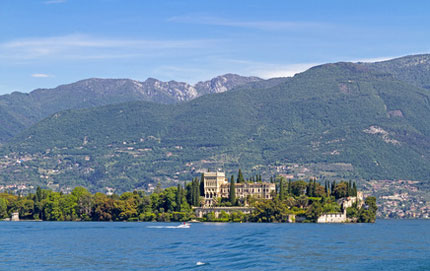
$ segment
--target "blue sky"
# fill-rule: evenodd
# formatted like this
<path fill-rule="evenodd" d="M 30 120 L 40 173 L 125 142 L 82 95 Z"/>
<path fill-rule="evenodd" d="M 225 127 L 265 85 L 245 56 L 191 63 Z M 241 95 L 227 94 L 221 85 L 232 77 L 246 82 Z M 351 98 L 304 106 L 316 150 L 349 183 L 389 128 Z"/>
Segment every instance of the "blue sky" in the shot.
<path fill-rule="evenodd" d="M 0 94 L 16 91 L 28 92 L 36 88 L 52 87 L 90 77 L 113 78 L 130 78 L 143 81 L 150 76 L 164 81 L 174 80 L 192 83 L 226 73 L 237 73 L 243 75 L 255 75 L 265 78 L 292 75 L 316 64 L 340 61 L 372 61 L 412 54 L 430 52 L 430 19 L 428 15 L 430 8 L 430 1 L 380 1 L 376 0 L 368 1 L 276 1 L 228 0 L 207 1 L 81 0 L 0 0 Z"/>

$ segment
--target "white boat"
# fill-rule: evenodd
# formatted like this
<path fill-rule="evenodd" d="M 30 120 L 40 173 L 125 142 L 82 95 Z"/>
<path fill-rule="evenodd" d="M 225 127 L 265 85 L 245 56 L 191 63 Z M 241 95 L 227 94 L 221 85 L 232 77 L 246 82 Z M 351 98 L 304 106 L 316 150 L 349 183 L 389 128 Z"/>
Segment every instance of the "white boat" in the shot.
<path fill-rule="evenodd" d="M 177 228 L 190 228 L 191 224 L 184 222 L 184 223 L 177 226 Z"/>

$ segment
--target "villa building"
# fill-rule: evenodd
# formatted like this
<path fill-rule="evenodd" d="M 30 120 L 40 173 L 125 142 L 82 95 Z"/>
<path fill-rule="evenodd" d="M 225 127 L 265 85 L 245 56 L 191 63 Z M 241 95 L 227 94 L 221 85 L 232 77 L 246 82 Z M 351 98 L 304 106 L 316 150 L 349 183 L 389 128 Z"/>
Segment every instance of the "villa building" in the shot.
<path fill-rule="evenodd" d="M 220 172 L 216 171 L 218 172 L 206 172 L 204 175 L 204 188 L 205 202 L 205 206 L 212 206 L 213 199 L 221 197 L 221 189 L 222 185 L 228 184 L 228 180 L 225 178 L 225 174 L 224 172 Z"/>
<path fill-rule="evenodd" d="M 224 172 L 208 172 L 204 174 L 204 181 L 205 203 L 206 206 L 213 206 L 213 199 L 218 198 L 228 198 L 230 191 L 230 184 L 226 178 Z M 249 196 L 266 199 L 271 199 L 276 190 L 276 186 L 274 183 L 262 182 L 255 182 L 251 183 L 248 182 L 244 183 L 235 183 L 235 194 L 237 199 L 245 199 Z"/>

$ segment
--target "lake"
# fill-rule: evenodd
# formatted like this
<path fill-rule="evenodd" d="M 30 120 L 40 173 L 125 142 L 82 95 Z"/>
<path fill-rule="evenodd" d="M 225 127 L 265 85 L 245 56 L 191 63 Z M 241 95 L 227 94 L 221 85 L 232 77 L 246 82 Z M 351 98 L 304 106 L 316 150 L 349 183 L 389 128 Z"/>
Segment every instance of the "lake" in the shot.
<path fill-rule="evenodd" d="M 190 228 L 175 228 L 180 223 L 70 222 L 0 222 L 0 270 L 189 270 L 372 270 L 430 270 L 430 220 L 379 220 L 374 224 L 268 224 L 200 223 L 192 224 Z"/>

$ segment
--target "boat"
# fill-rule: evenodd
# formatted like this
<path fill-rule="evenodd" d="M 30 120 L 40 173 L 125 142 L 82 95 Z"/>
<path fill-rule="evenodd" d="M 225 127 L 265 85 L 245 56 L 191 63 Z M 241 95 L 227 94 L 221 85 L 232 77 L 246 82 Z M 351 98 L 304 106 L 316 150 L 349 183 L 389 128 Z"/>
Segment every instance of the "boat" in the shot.
<path fill-rule="evenodd" d="M 177 226 L 177 228 L 190 228 L 191 224 L 184 222 L 184 223 Z"/>

